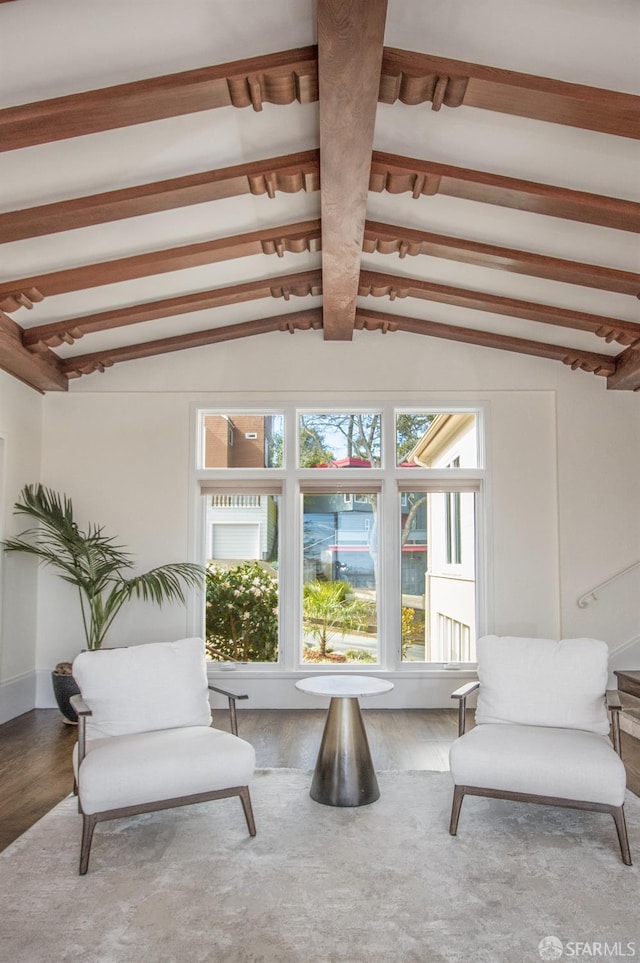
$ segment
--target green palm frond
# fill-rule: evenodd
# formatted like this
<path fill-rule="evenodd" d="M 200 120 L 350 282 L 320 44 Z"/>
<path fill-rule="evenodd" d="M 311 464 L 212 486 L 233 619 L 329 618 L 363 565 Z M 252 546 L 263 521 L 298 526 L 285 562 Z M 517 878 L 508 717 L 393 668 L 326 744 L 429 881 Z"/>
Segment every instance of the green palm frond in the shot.
<path fill-rule="evenodd" d="M 160 605 L 167 601 L 185 603 L 187 588 L 202 588 L 204 579 L 204 568 L 192 563 L 172 563 L 155 568 L 146 573 L 129 577 L 134 564 L 131 554 L 112 538 L 104 535 L 103 527 L 90 523 L 84 532 L 75 521 L 71 499 L 41 485 L 26 485 L 21 492 L 22 500 L 14 505 L 15 514 L 26 515 L 37 524 L 4 543 L 4 551 L 25 553 L 35 556 L 43 564 L 53 567 L 64 581 L 75 586 L 79 591 L 82 616 L 88 649 L 100 648 L 111 624 L 126 601 L 134 597 Z"/>
<path fill-rule="evenodd" d="M 166 601 L 171 602 L 175 601 L 183 603 L 186 601 L 184 591 L 187 586 L 201 588 L 203 584 L 204 572 L 202 567 L 192 563 L 170 563 L 153 569 L 141 575 L 135 576 L 123 581 L 129 595 L 134 595 L 145 601 L 152 601 L 159 605 Z"/>

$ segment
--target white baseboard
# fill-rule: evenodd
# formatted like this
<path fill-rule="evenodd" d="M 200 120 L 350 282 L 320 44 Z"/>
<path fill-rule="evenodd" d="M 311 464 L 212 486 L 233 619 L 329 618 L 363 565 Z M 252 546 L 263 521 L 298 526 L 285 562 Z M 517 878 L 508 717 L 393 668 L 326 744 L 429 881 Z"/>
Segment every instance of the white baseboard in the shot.
<path fill-rule="evenodd" d="M 0 682 L 0 724 L 8 721 L 33 709 L 36 703 L 36 674 L 34 670 Z"/>
<path fill-rule="evenodd" d="M 35 708 L 58 708 L 56 700 L 53 692 L 50 669 L 38 669 L 36 672 L 36 685 Z"/>

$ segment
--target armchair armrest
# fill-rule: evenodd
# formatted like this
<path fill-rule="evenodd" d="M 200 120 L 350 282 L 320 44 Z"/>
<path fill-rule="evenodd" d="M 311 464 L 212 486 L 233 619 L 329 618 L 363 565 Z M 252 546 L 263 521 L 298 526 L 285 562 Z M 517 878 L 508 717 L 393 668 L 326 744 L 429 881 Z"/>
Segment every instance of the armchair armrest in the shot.
<path fill-rule="evenodd" d="M 77 762 L 79 775 L 80 766 L 86 754 L 86 718 L 92 715 L 92 710 L 79 693 L 70 697 L 70 703 L 78 717 L 78 758 Z"/>
<path fill-rule="evenodd" d="M 92 715 L 92 711 L 81 695 L 75 694 L 70 697 L 70 702 L 74 710 L 78 716 L 88 716 Z"/>
<path fill-rule="evenodd" d="M 466 699 L 472 692 L 479 688 L 480 684 L 478 680 L 474 680 L 465 684 L 454 691 L 451 695 L 451 698 L 459 699 L 458 724 L 458 736 L 462 736 L 466 730 Z"/>
<path fill-rule="evenodd" d="M 230 718 L 231 733 L 238 736 L 236 704 L 236 700 L 240 699 L 241 700 L 248 699 L 248 695 L 244 693 L 238 694 L 214 685 L 210 684 L 208 686 L 209 690 L 216 692 L 228 698 Z"/>
<path fill-rule="evenodd" d="M 610 714 L 613 746 L 618 755 L 622 758 L 620 730 L 620 712 L 623 707 L 618 690 L 606 690 L 606 707 Z"/>

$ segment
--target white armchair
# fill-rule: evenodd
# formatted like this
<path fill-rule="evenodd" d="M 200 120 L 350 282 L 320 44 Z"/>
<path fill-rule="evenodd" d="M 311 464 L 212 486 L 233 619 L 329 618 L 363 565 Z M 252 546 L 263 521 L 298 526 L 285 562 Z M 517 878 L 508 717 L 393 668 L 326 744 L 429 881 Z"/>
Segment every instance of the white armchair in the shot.
<path fill-rule="evenodd" d="M 588 639 L 547 640 L 487 636 L 477 641 L 478 681 L 466 684 L 451 695 L 459 701 L 459 736 L 450 749 L 450 765 L 455 784 L 449 832 L 455 836 L 464 795 L 475 795 L 610 813 L 614 820 L 624 864 L 632 865 L 623 805 L 626 783 L 625 769 L 621 759 L 617 692 L 605 693 L 608 675 L 608 648 L 604 642 Z M 465 732 L 466 697 L 477 688 L 476 727 Z M 610 726 L 607 709 L 612 713 L 613 746 L 609 738 Z"/>
<path fill-rule="evenodd" d="M 248 785 L 256 768 L 254 747 L 237 736 L 235 698 L 247 698 L 216 689 L 229 697 L 232 733 L 212 728 L 203 639 L 193 638 L 170 643 L 159 643 L 81 653 L 73 662 L 73 673 L 82 694 L 73 697 L 79 721 L 78 742 L 74 750 L 74 771 L 83 826 L 79 873 L 86 874 L 95 824 L 101 821 L 236 795 L 240 796 L 250 835 L 256 834 Z"/>

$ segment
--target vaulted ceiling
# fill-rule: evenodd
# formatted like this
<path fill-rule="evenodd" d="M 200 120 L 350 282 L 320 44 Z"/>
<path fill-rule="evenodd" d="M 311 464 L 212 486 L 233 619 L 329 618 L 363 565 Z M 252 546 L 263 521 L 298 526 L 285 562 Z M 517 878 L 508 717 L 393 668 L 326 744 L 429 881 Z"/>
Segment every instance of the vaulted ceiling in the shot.
<path fill-rule="evenodd" d="M 40 391 L 67 390 L 72 379 L 96 377 L 113 365 L 128 362 L 143 366 L 147 357 L 271 332 L 296 333 L 321 328 L 325 340 L 350 341 L 359 331 L 398 337 L 404 332 L 545 358 L 602 379 L 610 389 L 640 390 L 639 157 L 640 77 L 624 53 L 640 40 L 640 22 L 630 0 L 616 0 L 598 21 L 593 0 L 536 5 L 547 17 L 545 32 L 535 21 L 536 3 L 458 0 L 363 0 L 181 1 L 87 4 L 82 0 L 0 0 L 0 367 Z M 595 74 L 616 80 L 613 86 L 588 83 Z M 525 69 L 538 62 L 548 66 L 544 74 Z M 474 49 L 492 56 L 467 59 Z"/>

